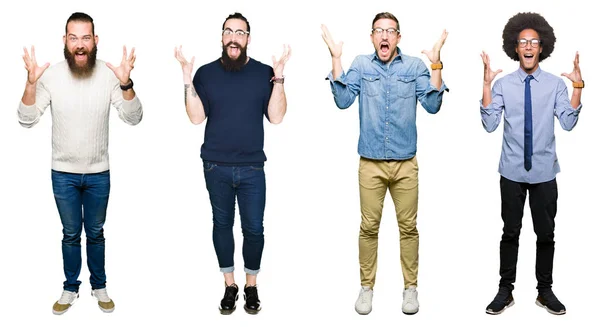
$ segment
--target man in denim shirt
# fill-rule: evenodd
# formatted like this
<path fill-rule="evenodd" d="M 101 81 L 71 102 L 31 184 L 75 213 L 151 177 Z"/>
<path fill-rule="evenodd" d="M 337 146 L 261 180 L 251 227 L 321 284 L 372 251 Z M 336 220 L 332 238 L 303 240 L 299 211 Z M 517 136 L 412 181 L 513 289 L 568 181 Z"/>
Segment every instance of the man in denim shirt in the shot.
<path fill-rule="evenodd" d="M 520 230 L 526 196 L 528 192 L 534 230 L 537 236 L 536 249 L 536 272 L 538 295 L 536 304 L 553 314 L 563 314 L 567 311 L 551 290 L 554 247 L 554 232 L 558 193 L 556 175 L 560 170 L 555 150 L 554 117 L 557 117 L 563 129 L 570 130 L 576 125 L 581 107 L 581 96 L 583 84 L 579 67 L 579 55 L 575 56 L 573 72 L 563 75 L 573 82 L 573 95 L 570 101 L 566 85 L 561 78 L 541 70 L 538 64 L 552 54 L 556 39 L 552 28 L 543 17 L 535 13 L 519 13 L 511 18 L 505 26 L 503 34 L 503 49 L 510 58 L 521 63 L 519 69 L 501 78 L 491 87 L 492 80 L 502 70 L 492 71 L 488 55 L 483 52 L 484 73 L 483 98 L 480 107 L 482 122 L 486 131 L 491 132 L 497 128 L 504 112 L 504 129 L 502 151 L 499 165 L 501 197 L 501 214 L 504 224 L 500 248 L 500 280 L 498 293 L 485 310 L 490 314 L 499 314 L 514 304 L 512 293 L 515 283 Z"/>
<path fill-rule="evenodd" d="M 334 42 L 326 26 L 322 25 L 323 37 L 331 52 L 333 70 L 328 77 L 336 105 L 341 109 L 348 108 L 359 95 L 360 133 L 358 151 L 360 156 L 359 179 L 362 223 L 359 238 L 359 254 L 361 281 L 361 290 L 355 305 L 358 314 L 370 314 L 377 266 L 378 233 L 385 195 L 388 189 L 394 201 L 400 234 L 401 262 L 405 287 L 403 294 L 402 310 L 406 315 L 418 312 L 419 305 L 417 297 L 418 251 L 419 234 L 416 225 L 418 201 L 418 167 L 416 157 L 416 108 L 418 99 L 427 112 L 434 114 L 438 112 L 442 103 L 443 91 L 447 89 L 441 78 L 440 50 L 447 36 L 446 30 L 430 51 L 423 51 L 432 63 L 432 75 L 421 59 L 403 54 L 397 46 L 401 37 L 398 20 L 393 14 L 385 12 L 376 15 L 372 23 L 371 39 L 375 49 L 374 54 L 357 56 L 346 74 L 341 67 L 342 44 Z"/>

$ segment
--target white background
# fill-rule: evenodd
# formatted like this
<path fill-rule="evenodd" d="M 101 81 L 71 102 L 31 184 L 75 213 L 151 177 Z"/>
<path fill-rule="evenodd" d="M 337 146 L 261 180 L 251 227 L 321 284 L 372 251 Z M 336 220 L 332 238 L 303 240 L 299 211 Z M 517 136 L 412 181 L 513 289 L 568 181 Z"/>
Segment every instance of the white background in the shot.
<path fill-rule="evenodd" d="M 593 31 L 597 25 L 590 1 L 509 1 L 476 3 L 440 0 L 379 2 L 351 1 L 229 1 L 225 2 L 175 1 L 154 4 L 129 1 L 34 1 L 3 3 L 0 12 L 1 54 L 0 139 L 2 144 L 0 166 L 0 326 L 123 326 L 127 325 L 186 326 L 295 326 L 336 324 L 343 326 L 402 324 L 418 326 L 449 325 L 500 326 L 536 323 L 546 326 L 597 324 L 598 214 L 596 208 L 599 181 L 597 147 L 598 91 L 597 44 Z M 52 193 L 50 175 L 51 143 L 51 119 L 49 111 L 33 129 L 23 129 L 17 122 L 16 111 L 26 80 L 21 47 L 35 45 L 39 64 L 61 62 L 65 21 L 73 11 L 85 11 L 95 19 L 100 59 L 119 64 L 122 45 L 135 46 L 138 58 L 132 76 L 144 109 L 144 120 L 133 128 L 111 115 L 110 151 L 112 190 L 105 229 L 108 289 L 117 306 L 113 314 L 102 314 L 89 293 L 89 274 L 84 260 L 79 301 L 64 316 L 52 316 L 51 307 L 62 291 L 61 226 Z M 173 47 L 182 44 L 186 57 L 196 56 L 196 68 L 220 56 L 220 30 L 224 19 L 237 10 L 250 20 L 252 35 L 249 56 L 271 65 L 271 55 L 281 56 L 281 45 L 288 42 L 294 51 L 285 69 L 288 112 L 281 125 L 265 125 L 267 200 L 265 219 L 266 244 L 258 284 L 264 311 L 253 317 L 243 312 L 241 299 L 233 316 L 221 316 L 217 308 L 224 289 L 212 243 L 212 218 L 199 155 L 205 125 L 193 126 L 185 115 L 181 68 L 173 56 Z M 373 52 L 369 37 L 372 18 L 380 11 L 390 11 L 400 19 L 402 52 L 428 60 L 420 51 L 431 48 L 445 27 L 450 33 L 441 55 L 444 64 L 443 77 L 451 92 L 445 94 L 441 112 L 430 116 L 418 105 L 418 158 L 420 165 L 420 195 L 418 223 L 420 234 L 419 314 L 407 317 L 401 313 L 402 287 L 397 226 L 390 197 L 386 198 L 380 233 L 379 264 L 372 314 L 359 317 L 353 309 L 360 285 L 357 242 L 360 220 L 357 172 L 358 104 L 342 112 L 335 106 L 326 77 L 331 68 L 330 54 L 321 38 L 320 23 L 327 24 L 335 39 L 344 41 L 343 67 L 347 69 L 355 56 Z M 555 241 L 554 290 L 569 312 L 560 318 L 535 306 L 535 239 L 528 207 L 523 221 L 514 306 L 498 317 L 483 313 L 497 291 L 501 229 L 498 163 L 501 148 L 502 126 L 490 135 L 482 128 L 478 109 L 482 83 L 481 49 L 490 53 L 492 68 L 512 72 L 519 66 L 502 52 L 502 30 L 510 16 L 523 11 L 541 12 L 555 29 L 557 40 L 554 54 L 540 66 L 553 74 L 571 71 L 575 50 L 580 52 L 584 80 L 583 107 L 577 127 L 567 134 L 556 123 L 557 149 L 562 171 L 558 176 L 559 198 Z M 240 223 L 236 216 L 236 280 L 243 286 Z"/>

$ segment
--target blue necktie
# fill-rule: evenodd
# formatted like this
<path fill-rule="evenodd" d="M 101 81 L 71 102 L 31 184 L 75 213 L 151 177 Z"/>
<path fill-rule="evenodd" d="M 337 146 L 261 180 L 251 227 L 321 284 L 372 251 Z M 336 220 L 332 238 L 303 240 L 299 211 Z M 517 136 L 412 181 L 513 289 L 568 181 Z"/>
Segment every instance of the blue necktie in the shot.
<path fill-rule="evenodd" d="M 525 105 L 524 112 L 525 110 L 524 131 L 524 168 L 528 171 L 531 169 L 532 165 L 533 139 L 532 141 L 532 108 L 531 95 L 530 82 L 533 77 L 532 75 L 528 75 L 525 80 Z"/>

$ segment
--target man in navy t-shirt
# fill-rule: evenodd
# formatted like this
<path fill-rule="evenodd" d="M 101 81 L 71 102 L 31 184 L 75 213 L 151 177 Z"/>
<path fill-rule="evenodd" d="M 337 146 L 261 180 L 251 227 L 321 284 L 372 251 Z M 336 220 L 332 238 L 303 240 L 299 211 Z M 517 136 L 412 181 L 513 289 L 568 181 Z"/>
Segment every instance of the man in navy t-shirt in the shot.
<path fill-rule="evenodd" d="M 238 297 L 238 288 L 234 279 L 234 245 L 233 230 L 236 197 L 238 202 L 243 236 L 243 253 L 246 282 L 244 293 L 246 313 L 257 314 L 261 308 L 256 286 L 256 276 L 259 272 L 264 243 L 263 226 L 266 186 L 263 167 L 266 157 L 263 150 L 264 140 L 263 115 L 273 124 L 279 124 L 285 115 L 287 106 L 283 83 L 283 69 L 291 53 L 289 46 L 284 46 L 284 52 L 279 60 L 273 59 L 273 68 L 247 56 L 247 47 L 250 42 L 250 26 L 248 20 L 238 12 L 226 17 L 222 30 L 222 57 L 199 68 L 192 81 L 191 76 L 193 68 L 194 56 L 189 63 L 183 55 L 180 47 L 175 49 L 175 56 L 182 66 L 184 81 L 186 111 L 192 123 L 199 124 L 207 118 L 204 142 L 201 148 L 206 185 L 210 198 L 213 214 L 213 241 L 220 268 L 224 274 L 226 290 L 220 305 L 221 314 L 230 314 L 235 310 Z"/>

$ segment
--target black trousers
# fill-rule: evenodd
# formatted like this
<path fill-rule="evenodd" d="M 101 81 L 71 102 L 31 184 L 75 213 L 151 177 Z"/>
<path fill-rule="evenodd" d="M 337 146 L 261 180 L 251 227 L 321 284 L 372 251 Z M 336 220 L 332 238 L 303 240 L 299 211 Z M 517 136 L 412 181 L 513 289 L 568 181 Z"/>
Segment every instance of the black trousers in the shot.
<path fill-rule="evenodd" d="M 500 181 L 501 197 L 501 214 L 504 224 L 502 238 L 500 244 L 500 287 L 506 287 L 512 290 L 516 277 L 516 272 L 520 231 L 522 226 L 523 213 L 527 192 L 529 192 L 529 204 L 533 221 L 533 226 L 537 237 L 536 248 L 536 266 L 537 290 L 551 288 L 554 251 L 554 232 L 558 193 L 556 179 L 546 182 L 536 184 L 520 183 L 501 177 Z"/>

